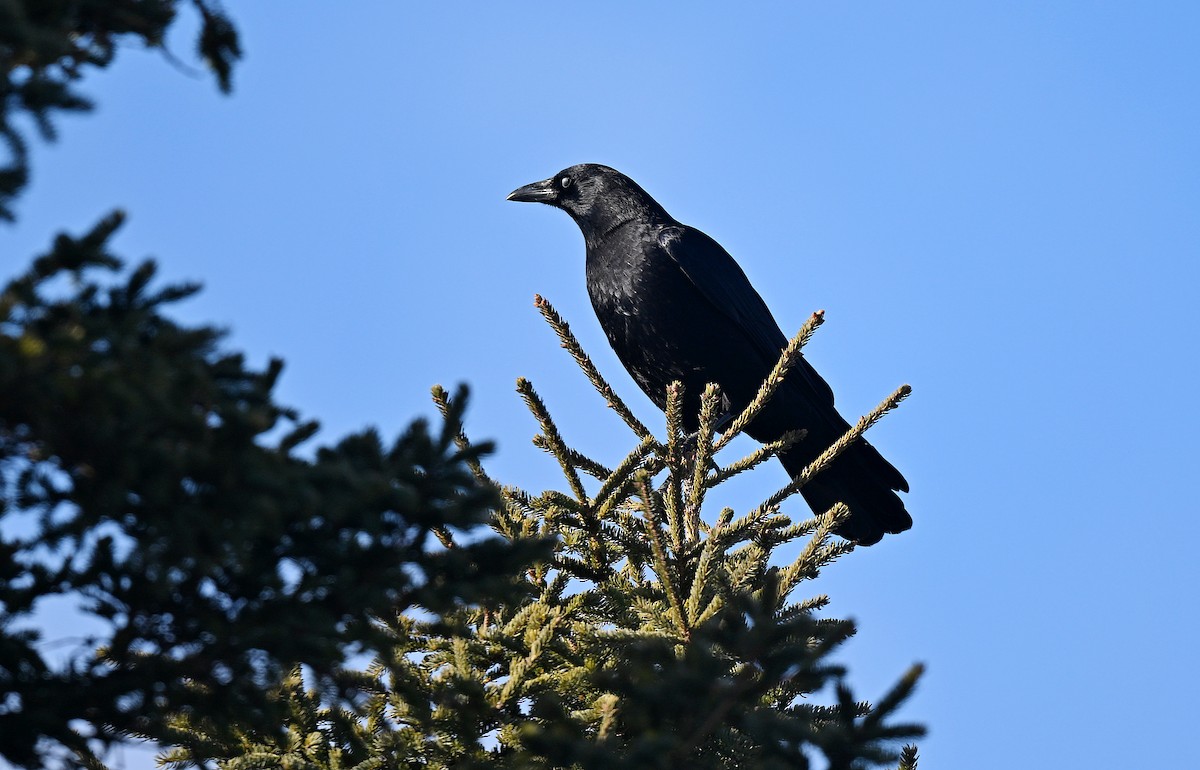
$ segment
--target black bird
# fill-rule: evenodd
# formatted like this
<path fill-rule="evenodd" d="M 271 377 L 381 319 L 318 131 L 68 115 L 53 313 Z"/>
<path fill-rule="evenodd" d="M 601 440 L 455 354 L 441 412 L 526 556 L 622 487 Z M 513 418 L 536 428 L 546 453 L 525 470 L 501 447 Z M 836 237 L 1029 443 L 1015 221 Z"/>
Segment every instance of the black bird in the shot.
<path fill-rule="evenodd" d="M 517 188 L 507 200 L 544 203 L 566 211 L 581 229 L 585 240 L 587 288 L 598 319 L 619 359 L 653 402 L 665 409 L 665 386 L 678 379 L 685 387 L 684 419 L 688 430 L 697 430 L 699 397 L 708 382 L 718 382 L 734 414 L 749 404 L 788 340 L 737 263 L 718 243 L 700 231 L 677 222 L 635 182 L 610 167 L 593 164 L 571 166 L 548 179 Z M 865 546 L 878 542 L 884 534 L 906 531 L 913 523 L 895 490 L 909 491 L 905 478 L 862 438 L 800 490 L 814 512 L 822 512 L 841 501 L 852 511 L 838 534 Z M 745 431 L 761 443 L 775 440 L 791 429 L 807 429 L 807 437 L 779 458 L 793 477 L 850 427 L 835 409 L 832 389 L 805 359 L 796 364 L 765 409 Z"/>

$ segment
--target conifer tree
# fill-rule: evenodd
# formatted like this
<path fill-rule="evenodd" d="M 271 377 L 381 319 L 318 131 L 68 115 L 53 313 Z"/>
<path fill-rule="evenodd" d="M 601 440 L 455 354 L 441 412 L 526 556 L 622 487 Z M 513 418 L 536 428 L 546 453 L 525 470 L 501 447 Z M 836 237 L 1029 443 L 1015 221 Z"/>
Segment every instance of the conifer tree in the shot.
<path fill-rule="evenodd" d="M 324 770 L 415 766 L 437 768 L 855 768 L 886 764 L 916 770 L 916 747 L 897 743 L 923 734 L 923 727 L 893 721 L 896 710 L 912 691 L 923 668 L 915 664 L 875 705 L 856 699 L 832 653 L 855 631 L 853 622 L 822 616 L 828 597 L 797 595 L 825 566 L 854 550 L 832 534 L 847 510 L 842 506 L 796 522 L 779 507 L 909 393 L 907 385 L 894 392 L 790 483 L 747 511 L 711 510 L 707 494 L 715 487 L 758 466 L 803 437 L 801 431 L 719 466 L 716 459 L 761 410 L 824 317 L 815 313 L 791 341 L 754 401 L 718 434 L 720 388 L 710 384 L 701 398 L 700 431 L 683 435 L 678 383 L 669 388 L 665 437 L 655 436 L 619 398 L 549 303 L 538 297 L 537 306 L 597 391 L 632 432 L 635 447 L 611 468 L 570 446 L 531 382 L 521 378 L 516 387 L 541 429 L 534 441 L 562 467 L 565 488 L 536 494 L 497 482 L 475 461 L 475 475 L 502 496 L 491 526 L 509 540 L 537 537 L 553 540 L 554 555 L 514 578 L 523 589 L 514 601 L 456 609 L 448 613 L 398 613 L 385 624 L 394 641 L 365 671 L 340 671 L 341 684 L 356 693 L 352 707 L 331 704 L 297 668 L 276 695 L 288 710 L 284 734 L 266 735 L 244 728 L 235 741 L 221 740 L 200 718 L 178 716 L 172 747 L 163 758 L 171 766 L 216 759 L 224 769 L 305 767 Z M 444 415 L 457 414 L 458 400 L 436 387 L 433 396 Z M 778 552 L 789 543 L 800 547 L 796 557 L 780 561 Z M 468 453 L 474 445 L 460 433 L 457 446 Z"/>
<path fill-rule="evenodd" d="M 414 605 L 441 614 L 463 603 L 500 600 L 542 547 L 480 532 L 499 497 L 468 470 L 490 447 L 455 447 L 466 392 L 461 390 L 440 429 L 418 422 L 391 443 L 369 429 L 303 455 L 296 451 L 317 432 L 317 424 L 276 403 L 272 393 L 283 362 L 254 371 L 239 354 L 221 349 L 218 329 L 178 325 L 165 311 L 197 290 L 195 285 L 154 287 L 155 263 L 146 261 L 121 280 L 105 281 L 96 275 L 122 269 L 106 243 L 123 218 L 114 214 L 81 238 L 59 235 L 52 249 L 0 292 L 0 759 L 29 768 L 80 761 L 96 764 L 93 754 L 127 733 L 162 738 L 166 714 L 202 713 L 215 734 L 229 734 L 233 726 L 271 732 L 284 718 L 279 701 L 266 696 L 300 662 L 336 703 L 334 672 L 351 656 L 391 649 L 390 631 L 371 621 Z M 74 603 L 103 631 L 80 634 L 67 649 L 40 635 L 38 610 L 53 598 Z"/>
<path fill-rule="evenodd" d="M 7 151 L 7 159 L 0 155 L 0 220 L 14 219 L 13 201 L 29 182 L 29 141 L 21 128 L 20 117 L 30 118 L 42 139 L 50 141 L 58 137 L 55 121 L 59 114 L 85 112 L 94 106 L 75 86 L 91 70 L 108 68 L 120 47 L 134 41 L 149 49 L 158 50 L 178 64 L 165 45 L 166 32 L 176 19 L 179 4 L 191 4 L 202 21 L 195 48 L 200 59 L 211 69 L 222 92 L 230 91 L 233 65 L 242 54 L 235 26 L 214 0 L 97 0 L 0 0 L 0 141 Z"/>

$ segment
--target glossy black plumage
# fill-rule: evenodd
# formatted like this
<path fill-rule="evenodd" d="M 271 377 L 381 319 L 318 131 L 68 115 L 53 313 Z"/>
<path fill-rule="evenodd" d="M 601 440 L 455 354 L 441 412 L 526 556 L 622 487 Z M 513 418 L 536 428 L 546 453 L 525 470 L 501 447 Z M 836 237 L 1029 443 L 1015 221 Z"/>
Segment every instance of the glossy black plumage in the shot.
<path fill-rule="evenodd" d="M 601 325 L 617 355 L 638 384 L 661 409 L 665 407 L 665 386 L 677 379 L 685 385 L 685 420 L 688 428 L 695 431 L 699 395 L 709 381 L 719 383 L 734 413 L 750 402 L 788 340 L 737 263 L 717 242 L 698 230 L 679 223 L 631 179 L 606 166 L 585 164 L 570 167 L 551 178 L 516 189 L 508 199 L 546 203 L 568 212 L 585 237 L 587 289 Z M 823 512 L 840 500 L 852 513 L 838 533 L 865 546 L 878 542 L 884 534 L 905 531 L 913 522 L 896 492 L 909 490 L 905 478 L 866 441 L 860 440 L 801 490 L 813 511 Z M 788 430 L 806 428 L 808 437 L 779 459 L 793 477 L 850 427 L 835 409 L 832 390 L 806 360 L 801 360 L 746 432 L 761 443 L 775 440 Z"/>

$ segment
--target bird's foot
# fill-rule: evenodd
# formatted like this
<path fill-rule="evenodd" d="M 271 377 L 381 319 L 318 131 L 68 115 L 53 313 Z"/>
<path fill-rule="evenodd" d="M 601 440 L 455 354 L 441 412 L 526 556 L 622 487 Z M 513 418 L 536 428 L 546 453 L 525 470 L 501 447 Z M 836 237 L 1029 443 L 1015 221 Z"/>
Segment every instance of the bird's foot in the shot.
<path fill-rule="evenodd" d="M 683 436 L 681 440 L 681 454 L 690 466 L 694 464 L 699 442 L 699 430 Z M 713 431 L 714 435 L 722 432 L 734 419 L 733 413 L 727 409 L 714 421 Z M 721 470 L 711 457 L 708 464 L 711 470 Z"/>

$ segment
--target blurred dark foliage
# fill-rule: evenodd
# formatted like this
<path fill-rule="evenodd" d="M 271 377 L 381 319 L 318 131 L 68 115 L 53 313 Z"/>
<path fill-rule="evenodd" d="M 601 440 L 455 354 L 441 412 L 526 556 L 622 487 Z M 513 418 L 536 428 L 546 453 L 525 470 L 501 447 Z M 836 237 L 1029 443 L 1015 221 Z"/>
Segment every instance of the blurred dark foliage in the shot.
<path fill-rule="evenodd" d="M 197 54 L 213 72 L 223 93 L 230 91 L 233 64 L 242 54 L 236 29 L 216 2 L 203 0 L 0 0 L 0 137 L 6 145 L 9 157 L 0 164 L 0 219 L 13 220 L 12 202 L 28 183 L 30 172 L 27 133 L 33 128 L 47 142 L 57 138 L 54 120 L 60 113 L 88 111 L 94 105 L 74 87 L 91 68 L 104 69 L 112 63 L 120 46 L 134 44 L 165 51 L 164 38 L 181 5 L 191 5 L 200 16 L 201 24 L 197 42 Z"/>
<path fill-rule="evenodd" d="M 180 325 L 163 314 L 165 307 L 198 291 L 196 285 L 155 286 L 153 261 L 125 273 L 106 245 L 123 218 L 115 213 L 81 238 L 63 235 L 0 295 L 0 756 L 17 765 L 40 766 L 53 745 L 83 757 L 124 733 L 158 737 L 166 712 L 201 714 L 217 733 L 227 721 L 271 733 L 283 728 L 279 704 L 265 694 L 301 662 L 333 690 L 329 674 L 357 652 L 369 652 L 390 639 L 384 623 L 408 607 L 442 614 L 462 604 L 512 595 L 516 578 L 543 546 L 485 535 L 497 492 L 476 480 L 467 467 L 490 447 L 457 449 L 462 399 L 440 427 L 417 422 L 390 444 L 369 429 L 299 457 L 295 451 L 318 427 L 272 399 L 283 362 L 274 359 L 261 372 L 248 367 L 242 355 L 220 349 L 220 330 Z M 45 651 L 64 652 L 31 628 L 39 601 L 57 595 L 73 599 L 107 631 L 78 641 L 67 665 L 53 665 Z M 121 272 L 122 277 L 102 284 L 95 275 Z"/>

